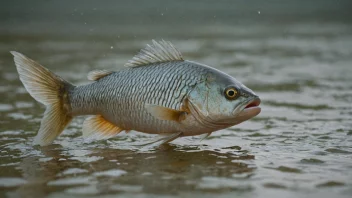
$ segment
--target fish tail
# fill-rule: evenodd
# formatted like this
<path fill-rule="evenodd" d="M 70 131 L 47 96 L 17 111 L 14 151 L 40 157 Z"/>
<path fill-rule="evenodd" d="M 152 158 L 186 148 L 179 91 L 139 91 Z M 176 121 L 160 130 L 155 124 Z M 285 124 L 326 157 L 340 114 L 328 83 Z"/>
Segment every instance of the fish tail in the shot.
<path fill-rule="evenodd" d="M 34 144 L 43 146 L 51 144 L 54 140 L 64 129 L 70 122 L 72 120 L 71 109 L 68 96 L 69 90 L 74 88 L 74 86 L 60 77 L 56 75 L 38 63 L 28 58 L 22 54 L 11 50 L 11 53 L 14 57 L 14 59 L 19 76 L 24 86 L 31 96 L 39 102 L 46 106 L 46 110 L 42 119 L 39 131 L 34 140 Z"/>

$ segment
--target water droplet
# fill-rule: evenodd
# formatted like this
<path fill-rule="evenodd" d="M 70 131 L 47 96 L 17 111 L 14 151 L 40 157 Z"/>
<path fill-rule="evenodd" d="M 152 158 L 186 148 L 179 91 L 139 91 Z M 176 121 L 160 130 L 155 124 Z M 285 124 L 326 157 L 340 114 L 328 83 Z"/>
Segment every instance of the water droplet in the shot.
<path fill-rule="evenodd" d="M 113 46 L 109 47 L 112 49 L 113 49 Z"/>
<path fill-rule="evenodd" d="M 258 10 L 258 14 L 261 14 L 260 10 L 259 12 Z"/>

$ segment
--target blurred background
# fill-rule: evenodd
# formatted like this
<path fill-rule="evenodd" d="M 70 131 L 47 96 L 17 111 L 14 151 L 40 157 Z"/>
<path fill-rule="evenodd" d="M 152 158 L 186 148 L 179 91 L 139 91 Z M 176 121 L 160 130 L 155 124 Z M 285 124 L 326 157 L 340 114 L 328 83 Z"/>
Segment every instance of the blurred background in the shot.
<path fill-rule="evenodd" d="M 313 0 L 309 1 L 269 0 L 174 1 L 168 0 L 130 1 L 67 1 L 36 1 L 14 0 L 0 2 L 0 197 L 112 197 L 117 195 L 123 197 L 235 197 L 265 197 L 274 196 L 297 197 L 350 197 L 352 193 L 352 4 L 350 0 Z M 126 62 L 152 40 L 170 40 L 182 52 L 185 59 L 196 61 L 215 67 L 232 75 L 257 93 L 262 99 L 262 113 L 255 118 L 236 126 L 215 133 L 201 142 L 199 137 L 180 138 L 165 148 L 140 151 L 135 145 L 153 140 L 154 136 L 133 132 L 105 141 L 86 143 L 81 139 L 81 125 L 84 118 L 77 118 L 51 146 L 42 148 L 31 146 L 45 108 L 30 97 L 19 80 L 10 51 L 14 50 L 22 53 L 35 60 L 76 85 L 88 83 L 86 76 L 88 72 L 94 69 L 121 70 Z"/>

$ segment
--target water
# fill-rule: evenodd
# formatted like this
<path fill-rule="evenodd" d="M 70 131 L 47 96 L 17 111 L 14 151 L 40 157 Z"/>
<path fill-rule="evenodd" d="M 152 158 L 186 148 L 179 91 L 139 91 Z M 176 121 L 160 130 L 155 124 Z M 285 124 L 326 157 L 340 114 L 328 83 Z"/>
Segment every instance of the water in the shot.
<path fill-rule="evenodd" d="M 129 15 L 135 5 L 121 2 L 109 6 L 90 2 L 83 5 L 76 3 L 69 6 L 52 2 L 44 5 L 35 2 L 31 4 L 5 5 L 2 9 L 0 36 L 0 127 L 0 197 L 175 197 L 271 197 L 350 197 L 352 192 L 352 27 L 346 2 L 331 3 L 327 1 L 296 4 L 292 3 L 267 5 L 259 2 L 250 6 L 240 1 L 237 7 L 227 1 L 215 4 L 207 1 L 197 8 L 198 2 L 191 2 L 188 6 L 171 2 L 161 5 L 152 3 L 137 7 L 133 16 Z M 81 136 L 81 127 L 84 117 L 76 118 L 52 146 L 35 148 L 31 144 L 38 129 L 44 108 L 28 95 L 18 78 L 12 58 L 8 51 L 17 50 L 36 60 L 76 85 L 88 83 L 85 75 L 92 69 L 120 70 L 127 60 L 153 39 L 171 40 L 188 60 L 193 60 L 213 66 L 237 78 L 257 93 L 262 99 L 262 113 L 255 118 L 236 126 L 213 133 L 209 138 L 202 140 L 198 137 L 187 137 L 178 139 L 160 149 L 140 150 L 135 145 L 153 140 L 154 136 L 135 132 L 120 135 L 110 140 L 95 142 L 84 142 Z"/>

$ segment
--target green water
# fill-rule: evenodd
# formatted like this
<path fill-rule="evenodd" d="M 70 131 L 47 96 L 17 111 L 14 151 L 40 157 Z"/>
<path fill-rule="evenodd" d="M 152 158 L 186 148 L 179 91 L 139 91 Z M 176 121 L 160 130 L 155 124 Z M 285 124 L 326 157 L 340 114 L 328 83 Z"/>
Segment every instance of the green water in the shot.
<path fill-rule="evenodd" d="M 69 5 L 52 2 L 19 4 L 12 3 L 1 8 L 0 53 L 0 197 L 210 197 L 350 197 L 352 193 L 352 30 L 349 11 L 342 0 L 340 4 L 324 3 L 294 4 L 266 4 L 258 2 L 251 6 L 239 0 L 238 7 L 229 1 L 218 3 L 208 1 L 197 7 L 200 2 L 182 3 L 153 1 L 142 6 L 124 2 L 109 2 L 105 4 L 90 2 L 81 5 L 77 2 Z M 201 137 L 187 137 L 178 139 L 160 149 L 140 150 L 135 145 L 152 141 L 155 136 L 134 132 L 119 135 L 115 138 L 97 142 L 85 142 L 80 135 L 84 117 L 76 118 L 52 146 L 44 147 L 33 147 L 32 142 L 40 123 L 44 107 L 31 98 L 19 80 L 9 50 L 16 50 L 36 60 L 64 78 L 78 85 L 88 83 L 86 74 L 93 69 L 120 70 L 122 65 L 153 39 L 163 39 L 173 41 L 187 60 L 194 60 L 217 68 L 235 77 L 257 93 L 262 99 L 262 112 L 255 118 L 236 126 L 213 133 L 209 138 L 201 141 Z"/>

